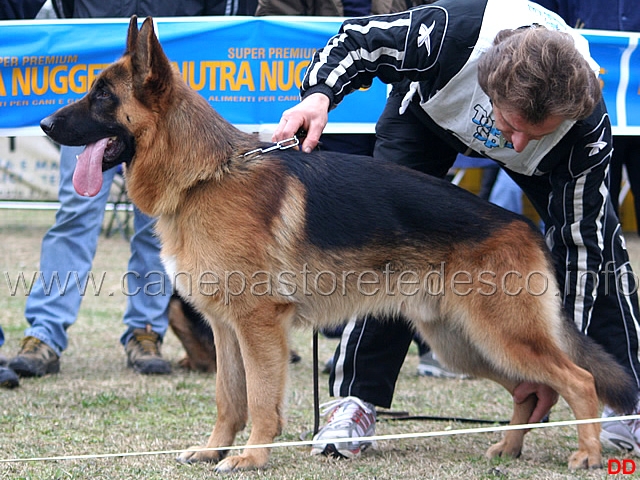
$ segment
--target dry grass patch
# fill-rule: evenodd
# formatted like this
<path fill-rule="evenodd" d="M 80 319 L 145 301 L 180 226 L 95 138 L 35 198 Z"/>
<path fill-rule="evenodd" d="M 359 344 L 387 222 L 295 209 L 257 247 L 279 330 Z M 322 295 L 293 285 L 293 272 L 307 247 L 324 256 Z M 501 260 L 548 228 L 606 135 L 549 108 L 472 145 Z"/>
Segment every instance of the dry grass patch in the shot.
<path fill-rule="evenodd" d="M 128 371 L 119 338 L 123 331 L 122 318 L 126 298 L 120 291 L 119 280 L 129 256 L 128 243 L 118 236 L 101 240 L 93 271 L 108 273 L 102 294 L 86 296 L 77 323 L 69 330 L 70 344 L 62 359 L 60 375 L 24 380 L 16 391 L 0 390 L 0 459 L 140 453 L 121 457 L 0 463 L 0 479 L 201 479 L 214 477 L 212 465 L 181 465 L 174 460 L 174 453 L 159 453 L 205 443 L 216 417 L 214 376 L 184 372 L 176 368 L 171 376 L 147 377 Z M 305 446 L 274 449 L 269 466 L 263 471 L 239 473 L 234 479 L 318 479 L 351 477 L 361 479 L 517 479 L 598 479 L 606 477 L 606 470 L 569 474 L 565 462 L 577 443 L 575 427 L 540 429 L 529 434 L 522 459 L 489 461 L 482 457 L 486 448 L 500 437 L 496 432 L 431 438 L 385 441 L 352 462 L 310 456 Z M 400 375 L 392 410 L 406 411 L 414 415 L 450 416 L 502 420 L 510 416 L 510 398 L 499 386 L 484 380 L 441 380 L 416 377 L 417 351 L 413 345 Z M 3 240 L 0 321 L 8 338 L 2 353 L 9 356 L 16 352 L 26 323 L 23 317 L 25 295 L 10 295 L 4 271 L 14 278 L 18 271 L 36 271 L 42 235 L 53 220 L 52 212 L 0 211 L 0 231 Z M 311 331 L 295 331 L 291 343 L 303 357 L 301 363 L 291 366 L 288 396 L 288 423 L 279 441 L 297 441 L 313 428 Z M 471 428 L 475 425 L 440 421 L 400 421 L 381 419 L 376 430 L 378 435 Z M 182 356 L 182 348 L 170 332 L 163 347 L 165 357 L 175 364 Z M 640 271 L 640 241 L 630 233 L 627 239 L 636 271 Z M 337 341 L 320 338 L 320 361 L 331 356 Z M 552 421 L 574 418 L 563 401 L 553 410 Z M 322 401 L 328 400 L 326 375 L 320 377 Z"/>

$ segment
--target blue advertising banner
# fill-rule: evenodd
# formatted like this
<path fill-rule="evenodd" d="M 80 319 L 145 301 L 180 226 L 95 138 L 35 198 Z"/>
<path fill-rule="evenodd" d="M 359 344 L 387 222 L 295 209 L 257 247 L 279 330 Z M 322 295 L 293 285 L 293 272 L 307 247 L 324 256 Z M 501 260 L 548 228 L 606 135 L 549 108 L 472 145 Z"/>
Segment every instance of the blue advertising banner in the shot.
<path fill-rule="evenodd" d="M 167 56 L 177 67 L 188 84 L 206 98 L 221 115 L 240 128 L 252 131 L 271 131 L 279 121 L 282 111 L 299 102 L 299 85 L 314 52 L 336 33 L 341 23 L 341 18 L 275 17 L 264 18 L 244 17 L 191 17 L 187 18 L 156 19 L 156 30 Z M 101 69 L 118 58 L 124 52 L 128 19 L 108 20 L 84 20 L 9 22 L 0 22 L 0 135 L 39 135 L 39 121 L 58 108 L 83 96 Z M 376 81 L 372 87 L 350 96 L 341 108 L 331 112 L 329 132 L 372 132 L 374 123 L 383 109 L 388 87 Z"/>
<path fill-rule="evenodd" d="M 337 32 L 342 18 L 296 17 L 188 17 L 190 18 L 156 18 L 157 31 L 163 47 L 189 85 L 205 97 L 216 110 L 228 120 L 245 131 L 272 132 L 282 112 L 297 103 L 300 81 L 316 49 L 321 47 Z M 83 96 L 101 69 L 118 58 L 124 51 L 128 19 L 102 19 L 94 20 L 0 21 L 0 136 L 21 135 L 40 135 L 39 121 L 58 108 Z M 640 52 L 637 48 L 639 33 L 628 33 L 585 30 L 594 58 L 601 64 L 601 82 L 616 134 L 640 134 Z M 377 80 L 370 88 L 348 96 L 340 107 L 331 112 L 327 132 L 361 133 L 374 131 L 374 124 L 383 108 L 388 88 Z"/>
<path fill-rule="evenodd" d="M 607 107 L 616 134 L 640 134 L 640 51 L 637 47 L 640 33 L 607 32 L 591 30 L 584 30 L 583 33 L 589 42 L 591 54 L 600 66 L 600 78 Z"/>

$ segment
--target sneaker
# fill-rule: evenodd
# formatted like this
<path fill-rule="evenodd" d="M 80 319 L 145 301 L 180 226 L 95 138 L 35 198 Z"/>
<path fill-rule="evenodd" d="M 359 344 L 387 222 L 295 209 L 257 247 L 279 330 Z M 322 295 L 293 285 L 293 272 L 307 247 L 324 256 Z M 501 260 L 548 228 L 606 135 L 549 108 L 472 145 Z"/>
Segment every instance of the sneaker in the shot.
<path fill-rule="evenodd" d="M 640 456 L 640 420 L 624 420 L 626 421 L 602 422 L 601 427 L 600 439 L 603 447 L 625 452 L 636 456 Z M 604 418 L 618 415 L 605 405 L 602 416 Z"/>
<path fill-rule="evenodd" d="M 301 360 L 301 356 L 295 350 L 291 349 L 289 353 L 289 360 L 290 364 L 296 364 L 300 362 Z"/>
<path fill-rule="evenodd" d="M 0 387 L 8 388 L 9 389 L 15 388 L 19 386 L 19 377 L 14 371 L 9 368 L 5 366 L 0 366 Z"/>
<path fill-rule="evenodd" d="M 323 410 L 322 415 L 329 415 L 328 422 L 313 438 L 319 442 L 313 444 L 311 451 L 312 456 L 320 454 L 337 458 L 354 458 L 375 442 L 367 440 L 363 441 L 355 440 L 336 443 L 335 439 L 353 439 L 361 437 L 367 437 L 375 435 L 376 412 L 373 405 L 351 396 L 328 402 L 322 405 Z"/>
<path fill-rule="evenodd" d="M 17 374 L 22 377 L 40 377 L 46 374 L 58 373 L 60 368 L 60 363 L 59 358 L 52 348 L 40 340 L 32 336 L 26 336 L 21 343 L 21 349 L 17 356 L 10 360 L 7 366 Z"/>
<path fill-rule="evenodd" d="M 334 358 L 332 357 L 330 357 L 325 363 L 322 372 L 324 374 L 330 374 L 332 369 L 333 369 Z"/>
<path fill-rule="evenodd" d="M 132 338 L 128 342 L 125 348 L 127 359 L 127 366 L 137 372 L 144 374 L 167 374 L 171 373 L 171 367 L 170 363 L 162 358 L 160 350 L 160 346 L 162 342 L 159 335 L 151 330 L 151 326 L 147 325 L 146 329 L 134 329 Z"/>
<path fill-rule="evenodd" d="M 427 376 L 436 378 L 459 379 L 467 379 L 471 376 L 462 373 L 452 372 L 439 363 L 433 352 L 430 351 L 420 356 L 420 361 L 417 370 L 418 376 Z"/>

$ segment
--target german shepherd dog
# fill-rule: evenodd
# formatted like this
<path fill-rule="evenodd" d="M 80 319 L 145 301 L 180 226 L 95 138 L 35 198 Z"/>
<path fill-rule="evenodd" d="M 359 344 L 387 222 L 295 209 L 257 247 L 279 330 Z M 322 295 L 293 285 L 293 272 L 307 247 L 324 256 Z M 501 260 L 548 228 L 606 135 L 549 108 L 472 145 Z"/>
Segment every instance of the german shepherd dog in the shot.
<path fill-rule="evenodd" d="M 169 326 L 182 345 L 185 351 L 185 355 L 178 363 L 181 368 L 208 373 L 216 373 L 216 358 L 215 343 L 210 325 L 203 316 L 188 303 L 183 300 L 177 295 L 173 295 L 170 301 L 168 314 Z"/>
<path fill-rule="evenodd" d="M 170 300 L 168 316 L 169 326 L 182 345 L 185 351 L 185 355 L 178 363 L 181 368 L 208 373 L 216 373 L 216 352 L 212 329 L 205 317 L 190 304 L 174 294 Z M 290 350 L 289 363 L 296 363 L 302 359 L 295 350 Z"/>
<path fill-rule="evenodd" d="M 252 426 L 247 445 L 268 445 L 281 432 L 288 358 L 288 332 L 292 326 L 329 327 L 344 323 L 344 319 L 371 314 L 409 321 L 448 366 L 474 376 L 492 379 L 511 392 L 522 380 L 550 386 L 566 400 L 578 420 L 599 417 L 599 399 L 621 413 L 632 411 L 636 398 L 636 386 L 624 369 L 590 339 L 579 333 L 563 313 L 550 257 L 540 232 L 523 218 L 492 205 L 447 182 L 393 164 L 364 157 L 271 147 L 225 121 L 202 96 L 188 87 L 164 54 L 149 17 L 140 27 L 134 16 L 129 26 L 126 50 L 122 58 L 102 71 L 85 97 L 42 120 L 41 127 L 57 143 L 87 147 L 78 159 L 74 183 L 79 194 L 92 195 L 99 189 L 102 171 L 125 162 L 129 197 L 143 212 L 158 218 L 157 228 L 162 244 L 162 258 L 178 292 L 206 317 L 214 330 L 217 364 L 216 386 L 217 422 L 205 447 L 227 447 L 251 417 Z M 227 456 L 228 451 L 192 448 L 177 457 L 181 462 L 217 462 L 218 472 L 261 467 L 268 462 L 269 448 L 245 448 L 241 454 Z M 598 422 L 578 425 L 579 449 L 568 459 L 571 470 L 601 465 Z M 525 432 L 513 430 L 487 452 L 489 457 L 520 454 Z M 526 424 L 537 400 L 514 404 L 512 424 Z"/>

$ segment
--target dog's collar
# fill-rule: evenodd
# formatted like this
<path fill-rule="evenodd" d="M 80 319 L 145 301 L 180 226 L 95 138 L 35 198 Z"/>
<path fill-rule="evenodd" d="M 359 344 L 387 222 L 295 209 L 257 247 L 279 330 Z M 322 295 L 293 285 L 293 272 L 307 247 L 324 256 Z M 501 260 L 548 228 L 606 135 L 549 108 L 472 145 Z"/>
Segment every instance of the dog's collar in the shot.
<path fill-rule="evenodd" d="M 266 148 L 261 148 L 255 149 L 245 153 L 241 156 L 245 158 L 253 156 L 258 156 L 271 151 L 276 150 L 285 150 L 293 147 L 297 147 L 300 143 L 298 138 L 294 135 L 293 137 L 283 140 L 279 141 L 275 143 L 271 146 Z"/>

